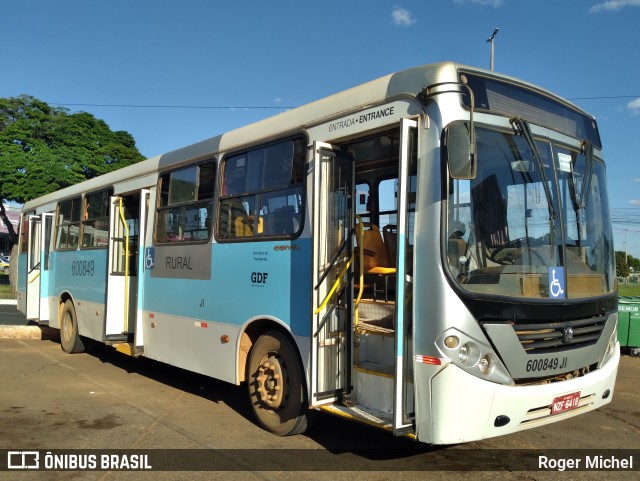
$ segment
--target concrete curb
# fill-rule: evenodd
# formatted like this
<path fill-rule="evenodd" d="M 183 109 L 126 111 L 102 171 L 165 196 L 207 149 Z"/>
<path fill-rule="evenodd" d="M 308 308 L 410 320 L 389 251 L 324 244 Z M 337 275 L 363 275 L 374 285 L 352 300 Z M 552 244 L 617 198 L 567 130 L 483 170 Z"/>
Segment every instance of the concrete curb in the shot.
<path fill-rule="evenodd" d="M 59 330 L 51 328 L 47 326 L 31 325 L 0 325 L 0 339 L 29 339 L 52 340 L 59 340 Z M 0 305 L 17 305 L 17 299 L 0 299 Z"/>
<path fill-rule="evenodd" d="M 60 334 L 58 329 L 51 328 L 47 326 L 36 326 L 38 325 L 25 326 L 0 325 L 0 339 L 33 339 L 59 341 L 60 339 Z"/>

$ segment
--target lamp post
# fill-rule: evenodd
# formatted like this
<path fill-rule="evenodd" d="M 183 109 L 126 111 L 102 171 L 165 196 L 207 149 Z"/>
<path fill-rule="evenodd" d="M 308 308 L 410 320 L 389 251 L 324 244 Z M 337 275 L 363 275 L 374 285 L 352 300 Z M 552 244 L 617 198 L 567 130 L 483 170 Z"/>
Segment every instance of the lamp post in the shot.
<path fill-rule="evenodd" d="M 625 229 L 625 240 L 624 244 L 625 248 L 625 263 L 628 267 L 628 263 L 627 246 L 627 235 L 628 229 Z"/>
<path fill-rule="evenodd" d="M 495 28 L 492 34 L 487 40 L 487 42 L 491 44 L 490 63 L 490 70 L 493 71 L 494 69 L 494 39 L 498 33 L 499 32 L 499 28 Z"/>

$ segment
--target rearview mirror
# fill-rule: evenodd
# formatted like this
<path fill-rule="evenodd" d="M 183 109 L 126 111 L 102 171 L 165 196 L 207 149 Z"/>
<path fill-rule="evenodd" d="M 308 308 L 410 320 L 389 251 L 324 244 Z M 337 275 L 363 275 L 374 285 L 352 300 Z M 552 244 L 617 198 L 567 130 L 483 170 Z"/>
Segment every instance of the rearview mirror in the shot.
<path fill-rule="evenodd" d="M 457 122 L 447 126 L 446 139 L 446 144 L 447 158 L 450 176 L 455 179 L 465 179 L 470 180 L 476 177 L 477 152 L 475 138 L 475 133 L 473 127 L 469 128 L 469 124 L 462 122 Z"/>
<path fill-rule="evenodd" d="M 511 170 L 515 172 L 527 173 L 531 173 L 535 172 L 535 165 L 533 162 L 526 160 L 517 160 L 511 162 Z"/>

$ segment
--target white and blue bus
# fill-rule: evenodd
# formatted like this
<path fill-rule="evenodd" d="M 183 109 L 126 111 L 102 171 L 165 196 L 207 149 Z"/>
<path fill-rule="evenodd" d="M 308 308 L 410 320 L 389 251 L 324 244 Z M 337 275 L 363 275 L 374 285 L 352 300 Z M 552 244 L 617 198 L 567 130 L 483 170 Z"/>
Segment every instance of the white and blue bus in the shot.
<path fill-rule="evenodd" d="M 611 402 L 619 358 L 614 250 L 601 142 L 595 119 L 572 104 L 537 86 L 492 72 L 447 62 L 401 71 L 273 117 L 26 202 L 21 225 L 18 304 L 28 318 L 60 330 L 63 350 L 80 353 L 97 340 L 132 356 L 143 356 L 238 385 L 245 383 L 258 424 L 279 436 L 304 432 L 313 411 L 322 410 L 433 444 L 459 443 L 506 434 L 568 418 Z"/>

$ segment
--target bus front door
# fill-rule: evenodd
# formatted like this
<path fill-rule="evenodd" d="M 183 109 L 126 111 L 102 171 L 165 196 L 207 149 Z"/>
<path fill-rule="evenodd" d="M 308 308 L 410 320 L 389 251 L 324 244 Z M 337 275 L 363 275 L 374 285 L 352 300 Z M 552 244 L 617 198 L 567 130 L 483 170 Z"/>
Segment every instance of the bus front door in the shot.
<path fill-rule="evenodd" d="M 354 165 L 353 157 L 326 143 L 314 142 L 314 164 L 313 228 L 314 250 L 313 283 L 314 287 L 311 341 L 311 386 L 309 404 L 315 406 L 332 403 L 349 393 L 351 386 L 350 369 L 352 337 L 351 333 L 352 311 L 352 231 L 354 220 L 353 211 Z"/>
<path fill-rule="evenodd" d="M 143 273 L 142 258 L 139 253 L 144 252 L 144 239 L 149 193 L 146 189 L 137 193 L 111 197 L 109 244 L 109 260 L 107 286 L 107 301 L 105 329 L 105 343 L 117 345 L 118 349 L 130 355 L 139 354 L 143 345 L 141 324 L 142 320 L 139 305 L 139 292 L 142 288 L 142 276 L 138 273 Z"/>
<path fill-rule="evenodd" d="M 396 280 L 395 335 L 393 413 L 393 430 L 395 435 L 402 435 L 412 431 L 415 414 L 413 398 L 413 350 L 411 346 L 413 334 L 413 270 L 414 220 L 416 205 L 417 139 L 417 122 L 413 120 L 403 119 L 401 123 L 398 186 L 397 192 L 398 206 Z"/>

